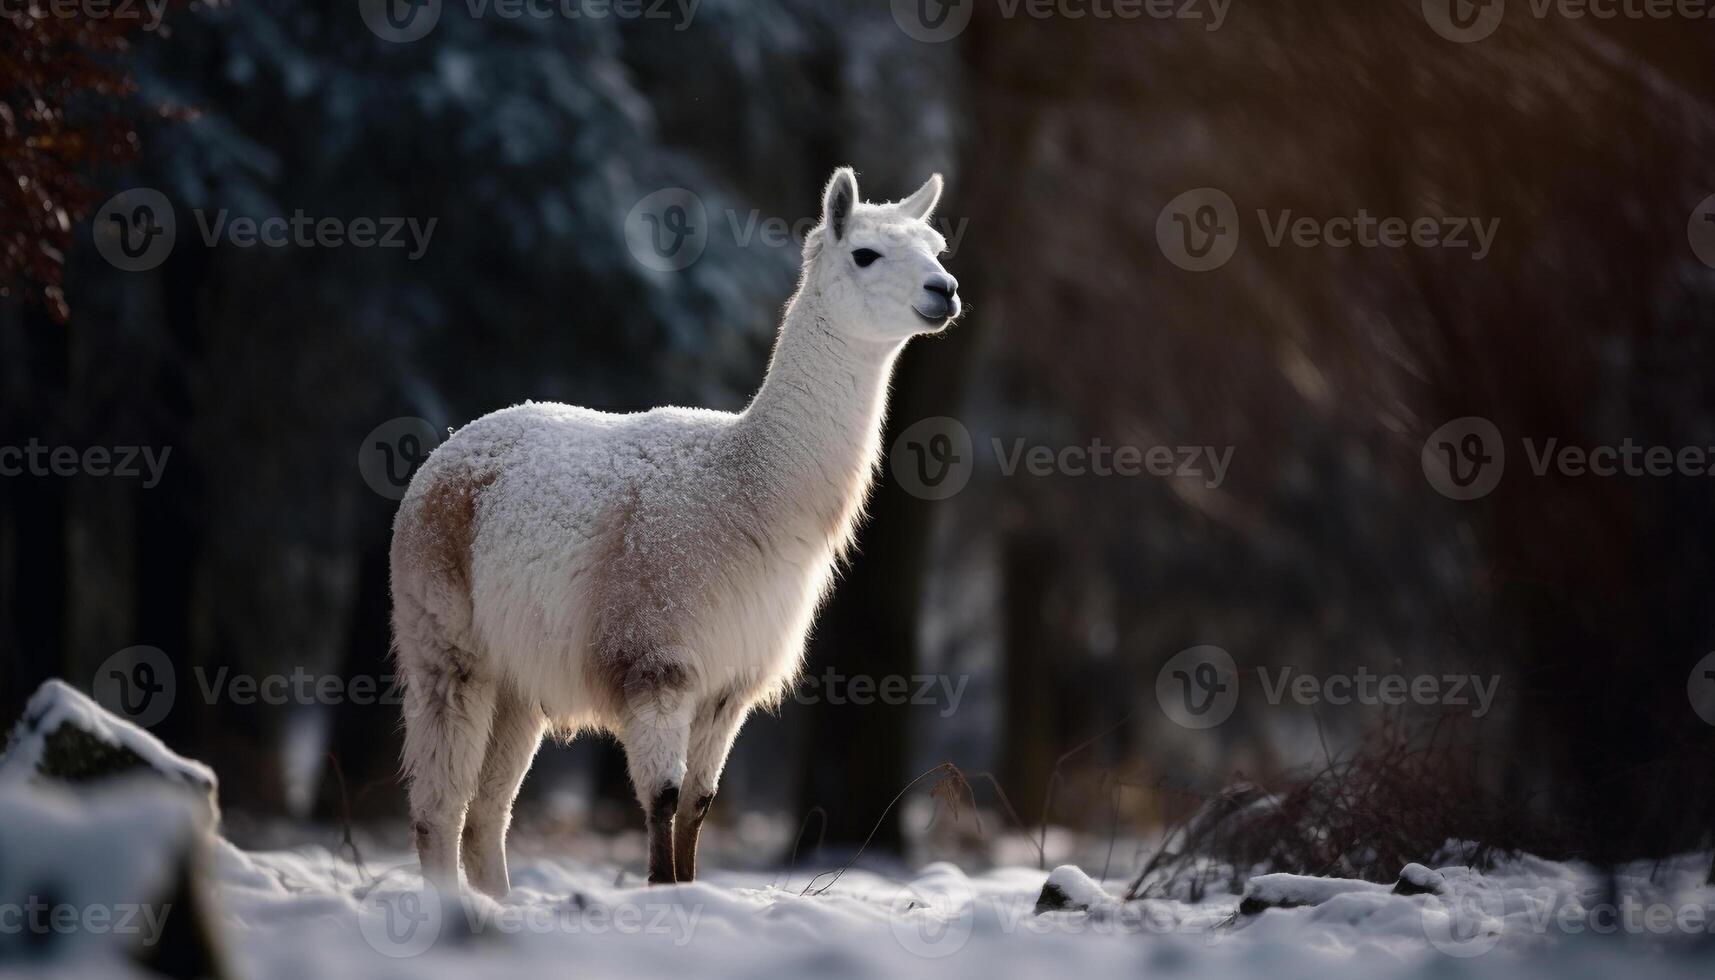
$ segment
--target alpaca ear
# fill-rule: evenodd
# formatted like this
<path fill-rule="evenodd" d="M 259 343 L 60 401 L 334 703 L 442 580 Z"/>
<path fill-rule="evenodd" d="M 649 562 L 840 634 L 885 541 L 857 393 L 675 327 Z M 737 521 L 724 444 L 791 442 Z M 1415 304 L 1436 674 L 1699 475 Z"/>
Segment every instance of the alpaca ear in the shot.
<path fill-rule="evenodd" d="M 899 203 L 898 208 L 904 213 L 919 220 L 927 220 L 936 207 L 943 190 L 943 179 L 940 173 L 935 173 L 912 195 Z"/>
<path fill-rule="evenodd" d="M 823 221 L 836 242 L 843 239 L 848 229 L 849 220 L 856 202 L 858 191 L 854 172 L 848 167 L 840 167 L 834 172 L 825 189 L 823 197 Z"/>

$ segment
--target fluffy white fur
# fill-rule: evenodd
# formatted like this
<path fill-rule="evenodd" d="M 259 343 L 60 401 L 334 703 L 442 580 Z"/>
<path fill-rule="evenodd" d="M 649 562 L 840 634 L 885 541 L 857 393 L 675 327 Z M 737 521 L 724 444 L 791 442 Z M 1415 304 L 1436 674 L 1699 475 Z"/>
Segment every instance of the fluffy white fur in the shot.
<path fill-rule="evenodd" d="M 899 204 L 862 203 L 852 171 L 841 168 L 824 191 L 822 221 L 806 239 L 800 284 L 786 309 L 765 382 L 740 414 L 674 407 L 620 416 L 557 404 L 527 403 L 484 416 L 451 436 L 416 473 L 395 520 L 391 559 L 396 656 L 406 684 L 404 765 L 424 874 L 454 877 L 461 861 L 472 886 L 497 895 L 508 890 L 503 844 L 513 801 L 545 730 L 606 729 L 619 737 L 650 825 L 652 882 L 693 878 L 696 836 L 738 728 L 752 707 L 777 701 L 800 667 L 805 636 L 860 514 L 878 457 L 888 379 L 896 356 L 911 336 L 944 328 L 960 312 L 955 283 L 936 260 L 946 243 L 926 222 L 942 192 L 939 174 Z"/>

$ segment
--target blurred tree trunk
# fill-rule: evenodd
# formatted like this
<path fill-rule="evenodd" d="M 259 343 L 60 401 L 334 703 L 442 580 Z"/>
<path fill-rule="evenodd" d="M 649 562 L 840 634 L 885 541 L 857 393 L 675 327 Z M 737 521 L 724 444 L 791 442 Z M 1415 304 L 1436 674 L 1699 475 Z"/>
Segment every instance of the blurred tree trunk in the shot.
<path fill-rule="evenodd" d="M 970 204 L 964 213 L 980 216 L 981 224 L 973 224 L 962 263 L 961 283 L 976 317 L 988 312 L 984 384 L 1001 406 L 999 417 L 1017 421 L 1048 393 L 1041 389 L 1048 379 L 995 355 L 1013 331 L 1028 333 L 1036 344 L 1050 325 L 1033 318 L 1049 289 L 1065 288 L 1056 277 L 1019 274 L 1025 268 L 1035 269 L 1044 245 L 1042 229 L 1031 225 L 1042 216 L 1043 202 L 1018 190 L 1048 176 L 1039 158 L 1045 114 L 1072 106 L 1055 98 L 1083 35 L 1057 28 L 1052 44 L 1044 44 L 1043 24 L 1020 24 L 979 8 L 964 36 L 971 134 L 981 134 L 981 143 L 965 147 Z M 1054 658 L 1063 644 L 1048 613 L 1065 556 L 1050 517 L 1062 502 L 1031 498 L 1028 479 L 997 490 L 980 505 L 999 516 L 979 519 L 999 533 L 1001 638 L 998 652 L 1002 702 L 998 720 L 998 776 L 1009 800 L 1025 820 L 1033 820 L 1040 810 L 1056 756 L 1070 747 L 1067 729 L 1085 724 L 1068 718 L 1055 689 L 1064 663 Z"/>
<path fill-rule="evenodd" d="M 66 659 L 65 636 L 67 553 L 66 499 L 60 478 L 24 474 L 0 478 L 0 726 L 8 726 L 41 681 L 62 673 Z M 12 334 L 0 350 L 20 355 L 24 391 L 5 390 L 0 398 L 0 445 L 26 447 L 32 437 L 51 447 L 65 423 L 54 411 L 64 402 L 69 350 L 67 328 L 53 323 L 37 308 L 8 304 L 0 320 Z M 29 390 L 49 397 L 27 402 Z M 85 687 L 88 679 L 69 678 L 74 685 Z"/>
<path fill-rule="evenodd" d="M 381 498 L 363 501 L 377 513 L 366 521 L 359 537 L 359 570 L 344 663 L 338 673 L 350 684 L 355 678 L 375 679 L 376 702 L 358 704 L 349 696 L 333 707 L 327 750 L 338 762 L 338 768 L 326 764 L 314 807 L 317 817 L 326 820 L 396 817 L 406 813 L 403 782 L 398 779 L 402 732 L 400 725 L 402 706 L 388 699 L 395 691 L 395 668 L 390 655 L 389 524 L 385 517 L 391 510 Z"/>
<path fill-rule="evenodd" d="M 1046 653 L 1056 647 L 1044 609 L 1056 575 L 1056 551 L 1051 540 L 1024 532 L 1009 537 L 1004 544 L 1002 576 L 1004 703 L 1001 719 L 1002 756 L 999 767 L 1002 784 L 1019 813 L 1029 819 L 1037 814 L 1057 754 L 1065 749 L 1056 710 L 1060 700 L 1054 696 L 1055 678 Z"/>
<path fill-rule="evenodd" d="M 0 640 L 6 644 L 4 683 L 0 683 L 0 725 L 7 724 L 20 713 L 26 700 L 41 682 L 64 671 L 64 611 L 66 594 L 65 533 L 65 499 L 45 479 L 26 477 L 10 478 L 0 497 L 5 514 L 6 539 L 3 546 L 7 563 L 4 585 L 8 594 L 2 600 L 12 618 Z M 88 679 L 68 678 L 75 685 L 86 688 Z"/>
<path fill-rule="evenodd" d="M 911 499 L 893 483 L 884 481 L 875 494 L 869 524 L 859 536 L 859 552 L 818 621 L 805 670 L 816 677 L 831 672 L 848 685 L 852 677 L 908 676 L 914 662 L 913 630 L 921 573 L 923 529 L 922 502 Z M 884 809 L 910 778 L 904 771 L 907 721 L 905 705 L 829 703 L 825 687 L 814 705 L 801 708 L 810 712 L 801 794 L 803 812 L 820 805 L 827 813 L 827 841 L 836 844 L 859 844 L 877 827 L 872 847 L 898 851 L 902 842 L 897 811 L 882 819 Z"/>

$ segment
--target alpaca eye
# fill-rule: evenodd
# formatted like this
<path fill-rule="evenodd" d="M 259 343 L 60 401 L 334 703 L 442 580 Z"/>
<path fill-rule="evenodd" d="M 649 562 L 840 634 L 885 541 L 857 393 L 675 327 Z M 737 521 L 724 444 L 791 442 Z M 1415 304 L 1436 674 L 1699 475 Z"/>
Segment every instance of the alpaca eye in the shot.
<path fill-rule="evenodd" d="M 879 253 L 871 249 L 865 248 L 861 248 L 853 251 L 852 256 L 854 260 L 859 267 L 867 267 L 882 257 Z"/>

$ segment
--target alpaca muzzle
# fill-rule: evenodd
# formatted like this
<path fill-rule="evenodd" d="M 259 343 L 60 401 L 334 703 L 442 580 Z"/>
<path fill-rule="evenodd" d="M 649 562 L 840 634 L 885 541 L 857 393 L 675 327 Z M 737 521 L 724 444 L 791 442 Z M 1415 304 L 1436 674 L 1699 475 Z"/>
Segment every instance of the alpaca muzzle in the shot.
<path fill-rule="evenodd" d="M 926 282 L 923 288 L 926 295 L 914 308 L 915 312 L 927 322 L 941 324 L 958 316 L 961 306 L 957 291 L 957 281 L 949 275 L 941 275 Z"/>

